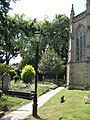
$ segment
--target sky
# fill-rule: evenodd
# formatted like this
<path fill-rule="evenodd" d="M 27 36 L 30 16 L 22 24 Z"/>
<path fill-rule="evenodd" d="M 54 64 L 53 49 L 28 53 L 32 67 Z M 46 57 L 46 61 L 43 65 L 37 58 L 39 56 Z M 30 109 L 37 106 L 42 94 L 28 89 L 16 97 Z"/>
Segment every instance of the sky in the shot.
<path fill-rule="evenodd" d="M 46 18 L 51 21 L 51 19 L 52 21 L 54 17 L 55 19 L 55 15 L 58 14 L 64 14 L 69 17 L 70 17 L 70 15 L 72 4 L 74 4 L 75 15 L 76 15 L 82 12 L 86 9 L 86 0 L 19 0 L 18 2 L 14 3 L 12 2 L 10 7 L 14 9 L 12 11 L 11 9 L 9 13 L 12 17 L 13 16 L 16 14 L 25 14 L 26 16 L 27 17 L 31 19 L 37 18 L 37 20 L 42 20 L 43 22 L 44 18 Z M 10 62 L 10 63 L 14 63 L 12 62 L 16 63 L 20 61 L 21 61 L 21 59 L 19 55 L 16 59 L 12 59 Z"/>
<path fill-rule="evenodd" d="M 37 20 L 42 20 L 46 17 L 47 19 L 47 16 L 49 20 L 52 20 L 55 16 L 55 14 L 64 14 L 69 17 L 70 17 L 70 13 L 72 4 L 74 4 L 75 15 L 77 15 L 79 13 L 83 12 L 86 8 L 86 0 L 20 0 L 15 3 L 12 2 L 11 4 L 11 8 L 13 8 L 13 10 L 10 10 L 9 14 L 13 16 L 13 15 L 18 14 L 22 14 L 24 13 L 27 17 L 32 19 L 37 18 Z"/>

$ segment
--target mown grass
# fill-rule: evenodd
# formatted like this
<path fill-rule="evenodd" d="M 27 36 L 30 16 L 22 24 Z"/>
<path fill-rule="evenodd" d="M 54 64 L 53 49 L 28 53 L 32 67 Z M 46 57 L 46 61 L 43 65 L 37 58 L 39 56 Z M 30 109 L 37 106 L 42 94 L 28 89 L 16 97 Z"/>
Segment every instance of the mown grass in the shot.
<path fill-rule="evenodd" d="M 37 118 L 35 118 L 32 116 L 30 116 L 26 119 L 24 120 L 38 120 L 36 119 L 43 120 L 90 120 L 90 104 L 85 104 L 84 101 L 83 97 L 87 95 L 88 94 L 84 91 L 78 90 L 63 90 L 61 91 L 47 102 L 47 103 L 38 110 L 38 114 Z M 65 101 L 64 103 L 60 103 L 60 99 L 63 94 L 65 97 Z"/>
<path fill-rule="evenodd" d="M 31 102 L 31 100 L 22 99 L 20 98 L 12 97 L 5 95 L 3 95 L 0 99 L 0 111 L 10 112 L 11 111 L 15 110 L 20 107 L 26 104 Z M 29 92 L 34 91 L 35 87 L 35 85 L 34 84 L 27 86 L 23 83 L 24 82 L 19 81 L 16 83 L 13 82 L 15 81 L 11 81 L 10 85 L 10 89 L 18 91 Z M 42 86 L 38 85 L 37 93 L 38 91 L 38 97 L 43 94 L 45 93 L 55 86 L 55 85 L 52 84 L 52 86 L 49 82 L 48 85 L 44 86 Z"/>
<path fill-rule="evenodd" d="M 11 97 L 7 95 L 3 95 L 0 99 L 0 111 L 10 112 L 17 109 L 18 108 L 30 102 L 30 100 L 23 99 L 21 98 Z"/>

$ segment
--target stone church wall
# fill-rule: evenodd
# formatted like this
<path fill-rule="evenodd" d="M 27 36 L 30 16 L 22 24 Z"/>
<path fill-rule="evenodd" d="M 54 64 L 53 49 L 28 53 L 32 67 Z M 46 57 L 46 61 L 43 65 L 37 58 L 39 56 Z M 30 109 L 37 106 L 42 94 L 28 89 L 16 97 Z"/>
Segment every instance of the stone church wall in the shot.
<path fill-rule="evenodd" d="M 85 85 L 86 86 L 90 89 L 90 0 L 86 0 L 86 10 L 78 15 L 76 17 L 75 14 L 73 4 L 72 7 L 70 17 L 70 29 L 69 46 L 68 55 L 67 72 L 67 86 L 70 88 L 75 88 L 84 89 Z"/>
<path fill-rule="evenodd" d="M 80 62 L 72 63 L 69 65 L 71 70 L 68 71 L 71 71 L 69 76 L 66 77 L 69 77 L 69 88 L 71 88 L 84 89 L 85 87 L 85 86 L 89 88 L 90 88 L 90 61 L 84 61 Z"/>

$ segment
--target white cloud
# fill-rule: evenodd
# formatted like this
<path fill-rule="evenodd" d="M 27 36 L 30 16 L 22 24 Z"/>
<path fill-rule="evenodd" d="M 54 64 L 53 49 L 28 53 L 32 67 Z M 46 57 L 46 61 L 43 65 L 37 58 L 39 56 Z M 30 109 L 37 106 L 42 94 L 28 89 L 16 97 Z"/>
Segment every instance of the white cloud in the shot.
<path fill-rule="evenodd" d="M 15 3 L 12 3 L 11 6 L 13 9 L 11 12 L 10 10 L 10 14 L 13 15 L 16 13 L 17 14 L 23 14 L 23 13 L 27 15 L 25 16 L 32 18 L 36 18 L 40 20 L 46 15 L 51 19 L 53 19 L 55 16 L 55 14 L 64 14 L 68 16 L 68 17 L 70 16 L 71 6 L 74 2 L 75 9 L 75 13 L 77 14 L 85 10 L 86 0 L 21 0 Z"/>

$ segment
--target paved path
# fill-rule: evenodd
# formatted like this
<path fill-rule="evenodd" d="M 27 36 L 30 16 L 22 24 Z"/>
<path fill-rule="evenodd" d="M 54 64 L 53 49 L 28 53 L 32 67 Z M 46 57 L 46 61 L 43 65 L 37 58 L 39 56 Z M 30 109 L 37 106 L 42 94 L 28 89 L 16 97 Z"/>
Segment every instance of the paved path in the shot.
<path fill-rule="evenodd" d="M 2 118 L 1 120 L 25 120 L 23 119 L 27 118 L 28 115 L 32 114 L 32 106 L 33 102 L 30 103 L 20 108 L 15 111 L 14 111 L 7 115 Z M 38 98 L 38 108 L 39 108 L 44 104 L 52 97 L 56 94 L 61 90 L 64 88 L 62 87 L 58 87 L 58 88 L 47 93 L 43 95 Z"/>

